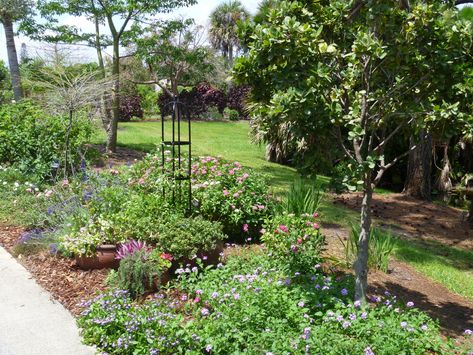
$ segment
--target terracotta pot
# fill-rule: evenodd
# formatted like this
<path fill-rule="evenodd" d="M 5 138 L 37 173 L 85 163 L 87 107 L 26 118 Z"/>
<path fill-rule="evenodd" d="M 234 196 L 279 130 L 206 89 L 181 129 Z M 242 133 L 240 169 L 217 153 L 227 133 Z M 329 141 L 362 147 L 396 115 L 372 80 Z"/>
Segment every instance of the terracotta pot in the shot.
<path fill-rule="evenodd" d="M 76 256 L 75 259 L 77 264 L 80 268 L 84 270 L 101 269 L 110 268 L 117 269 L 119 266 L 119 260 L 116 259 L 117 247 L 116 245 L 102 245 L 98 247 L 97 246 L 95 255 L 91 256 Z"/>

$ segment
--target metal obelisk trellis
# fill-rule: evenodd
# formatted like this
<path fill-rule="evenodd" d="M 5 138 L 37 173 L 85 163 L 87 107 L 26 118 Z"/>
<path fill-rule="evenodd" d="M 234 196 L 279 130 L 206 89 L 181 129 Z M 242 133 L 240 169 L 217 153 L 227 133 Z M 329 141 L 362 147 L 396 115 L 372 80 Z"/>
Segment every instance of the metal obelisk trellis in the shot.
<path fill-rule="evenodd" d="M 186 105 L 176 95 L 172 101 L 164 105 L 161 115 L 162 131 L 162 147 L 161 151 L 162 157 L 161 161 L 163 174 L 167 174 L 171 182 L 171 200 L 174 205 L 177 201 L 180 205 L 185 201 L 189 213 L 191 212 L 192 202 L 191 173 L 191 120 L 189 112 Z M 172 110 L 171 134 L 169 141 L 167 138 L 164 120 L 169 105 Z M 166 151 L 170 151 L 171 161 L 166 161 Z M 187 124 L 187 133 L 182 131 L 182 123 Z M 187 189 L 183 188 L 183 181 L 188 183 Z M 163 195 L 166 195 L 166 188 L 163 186 Z M 187 151 L 187 156 L 185 156 L 185 151 Z M 182 140 L 183 136 L 187 138 Z"/>

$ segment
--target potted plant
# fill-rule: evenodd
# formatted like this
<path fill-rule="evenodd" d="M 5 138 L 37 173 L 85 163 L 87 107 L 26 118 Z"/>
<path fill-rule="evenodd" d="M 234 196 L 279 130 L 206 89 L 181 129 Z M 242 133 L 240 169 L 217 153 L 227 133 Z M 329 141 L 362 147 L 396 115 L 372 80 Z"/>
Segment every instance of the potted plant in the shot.
<path fill-rule="evenodd" d="M 119 261 L 116 257 L 117 253 L 117 242 L 110 237 L 108 237 L 101 231 L 105 230 L 95 224 L 91 224 L 86 227 L 81 227 L 78 231 L 73 231 L 61 238 L 61 247 L 66 253 L 75 257 L 76 263 L 80 268 L 85 270 L 111 268 L 117 269 L 119 265 Z"/>

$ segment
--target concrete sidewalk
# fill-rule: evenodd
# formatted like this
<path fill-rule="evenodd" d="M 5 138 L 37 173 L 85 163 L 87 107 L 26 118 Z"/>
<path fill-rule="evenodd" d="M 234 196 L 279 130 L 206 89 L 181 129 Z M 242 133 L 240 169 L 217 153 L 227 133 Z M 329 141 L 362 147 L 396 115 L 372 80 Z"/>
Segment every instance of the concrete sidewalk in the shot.
<path fill-rule="evenodd" d="M 94 354 L 94 349 L 82 345 L 74 318 L 61 304 L 50 300 L 50 294 L 41 288 L 34 280 L 24 267 L 0 246 L 0 355 L 83 355 Z"/>

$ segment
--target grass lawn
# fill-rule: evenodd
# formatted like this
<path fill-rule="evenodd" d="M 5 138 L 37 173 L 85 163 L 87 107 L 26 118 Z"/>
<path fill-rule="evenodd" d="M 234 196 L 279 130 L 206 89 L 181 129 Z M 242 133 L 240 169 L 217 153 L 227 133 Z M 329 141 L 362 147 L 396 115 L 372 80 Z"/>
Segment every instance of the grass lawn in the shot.
<path fill-rule="evenodd" d="M 453 292 L 473 300 L 473 253 L 467 250 L 451 247 L 438 243 L 419 243 L 412 241 L 408 241 L 401 239 L 397 239 L 395 244 L 394 255 L 396 259 L 403 261 L 413 266 L 416 270 L 444 286 Z"/>

